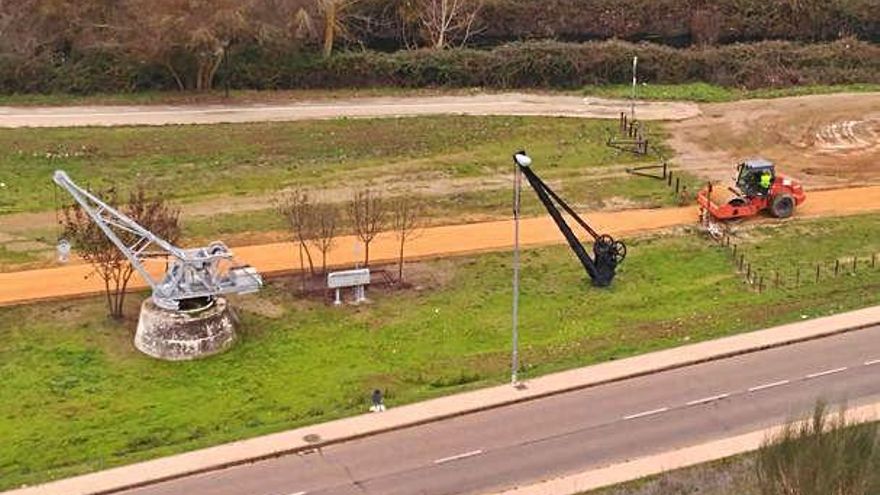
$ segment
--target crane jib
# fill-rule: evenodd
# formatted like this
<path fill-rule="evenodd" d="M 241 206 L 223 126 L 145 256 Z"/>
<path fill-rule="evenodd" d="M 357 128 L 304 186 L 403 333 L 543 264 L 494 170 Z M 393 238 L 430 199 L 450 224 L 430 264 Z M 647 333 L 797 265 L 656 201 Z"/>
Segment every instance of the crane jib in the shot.
<path fill-rule="evenodd" d="M 615 241 L 610 235 L 601 235 L 582 218 L 529 167 L 517 166 L 529 183 L 565 238 L 568 244 L 579 260 L 595 286 L 604 287 L 610 285 L 615 275 L 617 265 L 626 257 L 626 246 L 620 241 Z M 594 240 L 592 258 L 568 224 L 562 214 L 560 208 L 570 215 Z"/>

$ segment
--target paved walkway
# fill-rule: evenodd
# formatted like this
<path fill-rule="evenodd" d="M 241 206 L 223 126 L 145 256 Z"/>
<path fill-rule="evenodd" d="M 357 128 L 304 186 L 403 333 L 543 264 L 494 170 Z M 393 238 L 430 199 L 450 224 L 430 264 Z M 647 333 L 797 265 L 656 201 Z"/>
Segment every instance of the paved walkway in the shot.
<path fill-rule="evenodd" d="M 513 224 L 510 220 L 427 228 L 406 244 L 406 259 L 413 260 L 453 256 L 510 249 L 513 241 Z M 95 276 L 86 278 L 92 271 L 88 265 L 74 264 L 57 268 L 5 273 L 0 273 L 0 306 L 50 299 L 74 297 L 102 293 L 102 282 Z M 697 211 L 695 207 L 631 210 L 612 212 L 590 212 L 585 215 L 599 232 L 608 233 L 623 239 L 635 233 L 697 223 Z M 880 210 L 880 186 L 855 189 L 820 191 L 810 193 L 807 201 L 798 212 L 799 217 L 842 215 Z M 252 265 L 265 276 L 287 274 L 299 270 L 299 261 L 292 243 L 275 243 L 263 245 L 234 248 L 238 260 Z M 550 217 L 524 218 L 521 227 L 522 246 L 531 247 L 562 243 L 564 240 Z M 393 234 L 387 233 L 378 236 L 371 246 L 371 262 L 378 264 L 396 262 L 398 254 L 398 244 Z M 353 248 L 356 239 L 351 236 L 340 237 L 328 257 L 328 265 L 332 267 L 352 267 L 357 257 Z M 137 275 L 131 282 L 131 289 L 142 289 L 146 285 Z M 151 269 L 158 274 L 164 269 L 164 264 L 154 264 Z"/>
<path fill-rule="evenodd" d="M 617 119 L 621 111 L 628 111 L 630 105 L 628 101 L 560 95 L 506 93 L 462 96 L 399 97 L 359 98 L 266 105 L 179 105 L 28 107 L 0 107 L 0 127 L 47 127 L 202 124 L 285 121 L 345 118 L 366 118 L 448 114 L 475 115 L 561 116 L 586 118 Z M 640 120 L 682 120 L 700 115 L 698 104 L 686 102 L 644 102 L 637 102 L 636 113 Z"/>
<path fill-rule="evenodd" d="M 545 376 L 528 381 L 522 389 L 504 385 L 394 408 L 380 414 L 367 414 L 214 447 L 9 492 L 5 495 L 85 495 L 113 491 L 245 463 L 338 442 L 523 401 L 537 399 L 549 395 L 748 352 L 867 327 L 880 322 L 880 306 L 853 312 L 786 325 L 769 329 L 681 347 Z"/>

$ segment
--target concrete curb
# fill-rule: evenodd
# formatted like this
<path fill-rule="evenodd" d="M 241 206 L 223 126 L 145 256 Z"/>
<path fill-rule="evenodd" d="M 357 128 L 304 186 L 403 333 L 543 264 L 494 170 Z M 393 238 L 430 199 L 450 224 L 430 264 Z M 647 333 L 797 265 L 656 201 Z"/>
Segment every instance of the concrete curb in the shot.
<path fill-rule="evenodd" d="M 4 495 L 92 495 L 107 494 L 294 453 L 322 448 L 329 445 L 513 404 L 705 362 L 820 338 L 873 326 L 880 323 L 880 306 L 779 326 L 773 328 L 680 347 L 530 379 L 522 389 L 502 385 L 394 408 L 380 414 L 366 414 L 213 447 L 11 491 Z"/>
<path fill-rule="evenodd" d="M 740 435 L 639 458 L 608 466 L 601 467 L 580 473 L 542 481 L 531 485 L 518 487 L 492 492 L 488 495 L 576 495 L 585 492 L 659 474 L 665 472 L 714 461 L 757 450 L 768 436 L 774 435 L 782 431 L 782 426 L 776 426 Z M 857 422 L 877 420 L 880 409 L 880 402 L 851 409 L 846 412 L 847 420 Z"/>

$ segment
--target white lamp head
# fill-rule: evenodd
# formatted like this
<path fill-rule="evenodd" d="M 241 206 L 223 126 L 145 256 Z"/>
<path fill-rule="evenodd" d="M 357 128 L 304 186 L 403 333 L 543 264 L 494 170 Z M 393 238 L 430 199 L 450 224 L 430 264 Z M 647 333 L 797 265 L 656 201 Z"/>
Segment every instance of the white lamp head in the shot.
<path fill-rule="evenodd" d="M 514 160 L 516 164 L 522 167 L 529 167 L 532 163 L 532 159 L 527 155 L 525 151 L 519 151 L 514 154 Z"/>

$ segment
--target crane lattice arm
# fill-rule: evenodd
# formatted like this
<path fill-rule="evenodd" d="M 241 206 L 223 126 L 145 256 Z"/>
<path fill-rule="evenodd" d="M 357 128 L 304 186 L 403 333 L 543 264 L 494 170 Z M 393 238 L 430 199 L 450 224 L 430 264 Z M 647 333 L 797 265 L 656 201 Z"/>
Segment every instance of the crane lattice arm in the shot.
<path fill-rule="evenodd" d="M 262 278 L 252 267 L 236 265 L 231 251 L 221 242 L 215 242 L 204 248 L 184 249 L 177 247 L 156 235 L 86 190 L 76 185 L 64 171 L 56 171 L 52 181 L 68 192 L 91 219 L 130 262 L 133 267 L 153 289 L 153 299 L 157 305 L 166 309 L 176 310 L 181 308 L 181 302 L 191 300 L 211 300 L 218 295 L 234 293 L 243 294 L 257 291 L 262 285 Z M 157 280 L 146 268 L 144 261 L 148 258 L 159 256 L 171 258 L 162 280 Z"/>

